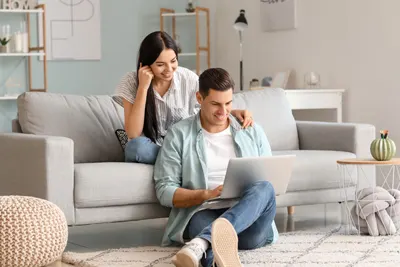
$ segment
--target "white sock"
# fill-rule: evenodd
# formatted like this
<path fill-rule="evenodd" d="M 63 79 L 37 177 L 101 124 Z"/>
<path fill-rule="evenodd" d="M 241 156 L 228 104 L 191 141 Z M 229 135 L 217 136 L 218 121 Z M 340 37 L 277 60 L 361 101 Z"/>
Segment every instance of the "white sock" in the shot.
<path fill-rule="evenodd" d="M 202 238 L 195 238 L 193 239 L 189 242 L 187 243 L 194 243 L 199 244 L 203 249 L 204 247 L 204 251 L 206 251 L 207 250 L 209 246 L 209 242 L 206 240 Z"/>

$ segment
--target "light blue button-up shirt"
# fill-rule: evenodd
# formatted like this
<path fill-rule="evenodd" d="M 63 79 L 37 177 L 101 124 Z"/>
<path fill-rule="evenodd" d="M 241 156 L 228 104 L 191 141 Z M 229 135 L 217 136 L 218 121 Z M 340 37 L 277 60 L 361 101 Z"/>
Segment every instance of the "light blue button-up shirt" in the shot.
<path fill-rule="evenodd" d="M 172 208 L 162 242 L 162 246 L 167 246 L 176 243 L 184 243 L 183 234 L 187 225 L 191 218 L 200 208 L 200 206 L 196 206 L 188 208 L 177 208 L 173 207 L 173 197 L 176 189 L 181 187 L 187 189 L 196 190 L 208 188 L 207 165 L 206 153 L 204 145 L 204 138 L 200 120 L 200 112 L 195 115 L 179 122 L 170 127 L 161 148 L 156 161 L 154 171 L 154 176 L 156 192 L 157 197 L 162 205 Z M 235 152 L 238 157 L 271 156 L 271 148 L 266 136 L 262 128 L 256 124 L 244 130 L 234 116 L 230 116 L 230 125 L 235 147 Z M 272 223 L 273 235 L 269 238 L 273 239 L 273 244 L 278 238 L 278 233 L 274 220 Z"/>

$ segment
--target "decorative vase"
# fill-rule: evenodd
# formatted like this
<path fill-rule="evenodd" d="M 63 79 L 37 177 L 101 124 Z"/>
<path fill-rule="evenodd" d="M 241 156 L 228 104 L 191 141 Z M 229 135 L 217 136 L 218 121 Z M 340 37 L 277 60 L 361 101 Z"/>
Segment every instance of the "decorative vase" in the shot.
<path fill-rule="evenodd" d="M 396 153 L 396 146 L 394 142 L 394 141 L 389 138 L 388 137 L 388 130 L 381 130 L 380 133 L 380 138 L 375 139 L 371 144 L 370 149 L 371 154 L 375 160 L 380 161 L 386 161 L 392 159 L 392 158 Z"/>
<path fill-rule="evenodd" d="M 259 87 L 260 86 L 259 81 L 258 79 L 254 78 L 250 81 L 250 85 L 249 87 L 250 89 Z"/>
<path fill-rule="evenodd" d="M 187 5 L 186 10 L 188 13 L 193 13 L 195 10 L 194 6 L 192 2 L 192 0 L 189 0 Z"/>
<path fill-rule="evenodd" d="M 320 75 L 317 73 L 312 71 L 307 73 L 306 73 L 304 77 L 304 81 L 306 89 L 307 88 L 316 88 L 320 87 Z"/>
<path fill-rule="evenodd" d="M 7 46 L 1 45 L 0 46 L 0 53 L 7 53 Z"/>

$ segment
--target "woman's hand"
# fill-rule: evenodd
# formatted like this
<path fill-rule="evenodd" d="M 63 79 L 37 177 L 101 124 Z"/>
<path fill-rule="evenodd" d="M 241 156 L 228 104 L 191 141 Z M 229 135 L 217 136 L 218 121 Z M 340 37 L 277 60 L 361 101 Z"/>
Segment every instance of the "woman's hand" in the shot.
<path fill-rule="evenodd" d="M 150 86 L 153 78 L 154 78 L 154 75 L 150 67 L 148 66 L 143 66 L 142 68 L 142 63 L 140 63 L 140 66 L 138 76 L 139 80 L 139 84 L 138 88 L 143 90 L 147 90 Z"/>
<path fill-rule="evenodd" d="M 250 111 L 246 110 L 232 110 L 231 112 L 233 116 L 235 116 L 242 124 L 242 128 L 246 129 L 247 127 L 252 126 L 253 126 L 254 122 L 252 117 L 252 113 Z"/>

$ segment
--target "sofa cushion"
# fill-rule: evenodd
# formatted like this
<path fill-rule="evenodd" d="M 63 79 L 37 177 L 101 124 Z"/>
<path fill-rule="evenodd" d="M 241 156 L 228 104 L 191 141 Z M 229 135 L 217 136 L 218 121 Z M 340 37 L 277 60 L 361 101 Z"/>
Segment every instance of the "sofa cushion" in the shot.
<path fill-rule="evenodd" d="M 335 151 L 298 150 L 296 151 L 273 151 L 273 155 L 277 155 L 296 154 L 296 160 L 291 179 L 289 183 L 287 191 L 289 192 L 309 190 L 327 189 L 340 188 L 341 186 L 340 182 L 342 182 L 336 161 L 340 159 L 349 158 L 356 158 L 355 154 L 347 152 Z M 351 180 L 346 176 L 345 184 L 351 186 L 355 184 L 356 172 L 354 172 Z"/>
<path fill-rule="evenodd" d="M 61 136 L 71 138 L 74 142 L 74 160 L 76 163 L 89 162 L 99 162 L 124 161 L 124 154 L 120 144 L 115 134 L 115 130 L 124 127 L 123 109 L 109 96 L 85 96 L 35 92 L 26 92 L 19 96 L 17 101 L 18 107 L 18 119 L 23 133 L 42 135 Z"/>
<path fill-rule="evenodd" d="M 295 150 L 299 148 L 298 134 L 295 119 L 294 119 L 290 105 L 283 89 L 275 88 L 269 88 L 267 89 L 250 91 L 235 93 L 233 99 L 233 109 L 247 109 L 253 113 L 253 119 L 262 126 L 269 140 L 272 150 Z"/>
<path fill-rule="evenodd" d="M 156 196 L 153 178 L 153 166 L 144 164 L 134 163 L 112 162 L 108 163 L 87 163 L 75 164 L 75 185 L 74 192 L 75 206 L 78 208 L 101 207 L 124 205 L 136 204 L 159 203 Z"/>

